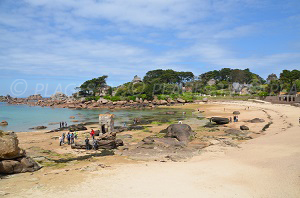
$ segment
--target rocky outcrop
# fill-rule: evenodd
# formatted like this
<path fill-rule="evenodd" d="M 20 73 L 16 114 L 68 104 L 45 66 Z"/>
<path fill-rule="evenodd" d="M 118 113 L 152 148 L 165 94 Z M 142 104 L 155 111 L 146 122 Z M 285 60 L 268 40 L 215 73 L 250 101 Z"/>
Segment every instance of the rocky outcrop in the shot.
<path fill-rule="evenodd" d="M 167 128 L 167 132 L 165 137 L 170 137 L 175 138 L 179 141 L 181 142 L 188 143 L 194 135 L 190 126 L 186 124 L 172 124 Z"/>
<path fill-rule="evenodd" d="M 31 100 L 41 100 L 44 98 L 39 94 L 33 94 L 35 95 L 31 95 L 26 99 Z"/>
<path fill-rule="evenodd" d="M 19 158 L 12 160 L 6 160 L 0 161 L 0 174 L 12 174 L 28 172 L 33 172 L 40 169 L 42 167 L 36 163 L 32 158 L 28 157 L 21 157 L 23 158 Z"/>
<path fill-rule="evenodd" d="M 28 172 L 32 172 L 40 169 L 41 167 L 40 165 L 36 163 L 36 162 L 26 155 L 25 151 L 20 149 L 18 146 L 18 140 L 16 134 L 12 132 L 9 133 L 0 131 L 0 174 L 11 174 Z"/>
<path fill-rule="evenodd" d="M 4 120 L 1 122 L 0 121 L 0 126 L 7 126 L 8 124 L 8 122 Z"/>
<path fill-rule="evenodd" d="M 215 122 L 215 123 L 220 125 L 223 124 L 228 124 L 229 123 L 229 119 L 228 118 L 214 117 L 213 117 L 212 116 L 211 121 Z"/>
<path fill-rule="evenodd" d="M 116 139 L 116 133 L 114 132 L 110 132 L 112 133 L 106 133 L 102 135 L 101 135 L 95 140 L 97 143 L 97 149 L 115 149 L 120 146 L 123 146 L 123 141 L 120 139 Z M 74 145 L 73 143 L 71 146 L 72 149 L 86 149 L 86 145 L 84 141 L 76 141 Z M 90 141 L 89 147 L 91 148 L 94 147 L 90 144 L 94 143 Z"/>
<path fill-rule="evenodd" d="M 68 98 L 68 96 L 61 92 L 57 92 L 50 97 L 52 99 L 50 100 L 58 101 L 67 100 Z"/>

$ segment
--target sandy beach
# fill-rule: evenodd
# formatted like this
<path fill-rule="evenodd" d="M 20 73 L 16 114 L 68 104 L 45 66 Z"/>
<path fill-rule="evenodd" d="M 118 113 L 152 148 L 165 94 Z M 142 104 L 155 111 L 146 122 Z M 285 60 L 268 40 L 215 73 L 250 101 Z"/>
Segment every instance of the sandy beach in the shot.
<path fill-rule="evenodd" d="M 180 106 L 176 108 L 188 108 L 205 110 L 205 117 L 218 116 L 231 116 L 233 111 L 237 110 L 241 112 L 239 123 L 231 123 L 226 127 L 237 128 L 249 119 L 258 118 L 266 119 L 266 123 L 247 123 L 251 130 L 258 133 L 251 140 L 243 141 L 236 147 L 226 146 L 217 143 L 205 148 L 201 154 L 183 162 L 149 162 L 133 160 L 125 156 L 116 155 L 112 156 L 95 157 L 61 167 L 45 167 L 39 171 L 32 173 L 26 173 L 9 176 L 0 180 L 0 191 L 4 197 L 119 197 L 210 197 L 214 198 L 225 197 L 279 197 L 300 197 L 300 126 L 298 121 L 300 113 L 300 108 L 287 105 L 264 104 L 249 102 L 235 101 L 233 102 L 217 102 L 206 104 L 193 104 Z M 57 141 L 54 136 L 59 136 L 61 132 L 55 133 L 33 132 L 31 133 L 18 133 L 21 147 L 34 154 L 34 147 L 55 151 L 61 155 L 80 155 L 80 151 L 72 150 L 66 147 L 59 147 Z M 139 140 L 150 134 L 135 132 L 124 132 L 119 135 L 131 134 Z M 166 127 L 167 125 L 153 127 L 152 133 Z M 265 132 L 260 131 L 268 122 L 273 122 Z M 193 129 L 197 128 L 196 124 L 190 124 Z"/>

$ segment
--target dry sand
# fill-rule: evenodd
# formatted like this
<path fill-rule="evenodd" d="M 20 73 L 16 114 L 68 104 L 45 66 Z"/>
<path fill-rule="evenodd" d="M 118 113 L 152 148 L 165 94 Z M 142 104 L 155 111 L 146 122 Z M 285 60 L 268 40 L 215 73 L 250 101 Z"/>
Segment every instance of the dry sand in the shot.
<path fill-rule="evenodd" d="M 241 121 L 256 117 L 263 118 L 269 117 L 273 123 L 263 136 L 248 141 L 240 145 L 240 148 L 232 147 L 222 147 L 218 145 L 207 147 L 202 155 L 193 158 L 186 162 L 152 162 L 116 164 L 109 168 L 78 173 L 65 171 L 57 176 L 51 185 L 45 185 L 40 181 L 30 181 L 30 173 L 21 174 L 28 185 L 18 188 L 22 181 L 22 177 L 18 176 L 0 182 L 0 190 L 10 193 L 4 197 L 57 197 L 142 197 L 210 197 L 214 198 L 225 197 L 268 197 L 273 198 L 300 197 L 300 126 L 298 122 L 300 114 L 300 108 L 285 105 L 261 104 L 240 101 L 212 104 L 208 108 L 207 116 L 216 115 L 230 115 L 234 109 L 242 111 L 240 117 Z M 50 174 L 42 176 L 42 170 L 32 175 L 40 180 L 51 179 Z M 11 182 L 15 182 L 16 191 L 12 191 Z M 191 105 L 194 109 L 202 106 L 200 105 Z M 250 111 L 242 110 L 250 105 Z M 258 124 L 252 124 L 251 129 Z M 223 107 L 227 108 L 224 113 Z M 6 188 L 2 185 L 11 186 Z M 82 176 L 82 180 L 77 178 Z"/>

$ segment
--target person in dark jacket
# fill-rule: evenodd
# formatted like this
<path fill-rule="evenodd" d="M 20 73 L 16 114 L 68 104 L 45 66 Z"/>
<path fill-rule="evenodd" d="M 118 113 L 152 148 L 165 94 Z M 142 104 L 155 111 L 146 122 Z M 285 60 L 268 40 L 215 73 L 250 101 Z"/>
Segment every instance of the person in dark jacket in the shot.
<path fill-rule="evenodd" d="M 90 150 L 89 145 L 89 140 L 87 136 L 85 140 L 86 150 Z"/>

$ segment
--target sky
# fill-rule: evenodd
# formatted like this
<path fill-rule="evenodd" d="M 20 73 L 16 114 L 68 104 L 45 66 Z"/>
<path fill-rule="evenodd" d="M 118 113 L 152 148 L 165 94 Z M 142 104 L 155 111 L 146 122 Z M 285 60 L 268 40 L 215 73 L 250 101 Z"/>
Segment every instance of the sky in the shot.
<path fill-rule="evenodd" d="M 70 94 L 86 80 L 104 75 L 108 75 L 107 83 L 112 86 L 116 86 L 132 80 L 135 75 L 144 76 L 147 71 L 157 69 L 171 69 L 179 71 L 191 71 L 196 75 L 212 70 L 226 67 L 243 69 L 247 68 L 265 78 L 272 73 L 279 75 L 283 69 L 300 69 L 300 0 L 125 0 L 20 0 L 16 1 L 8 0 L 0 0 L 0 95 L 9 94 L 16 97 L 25 97 L 32 94 L 39 94 L 48 97 L 57 91 L 62 91 Z"/>

